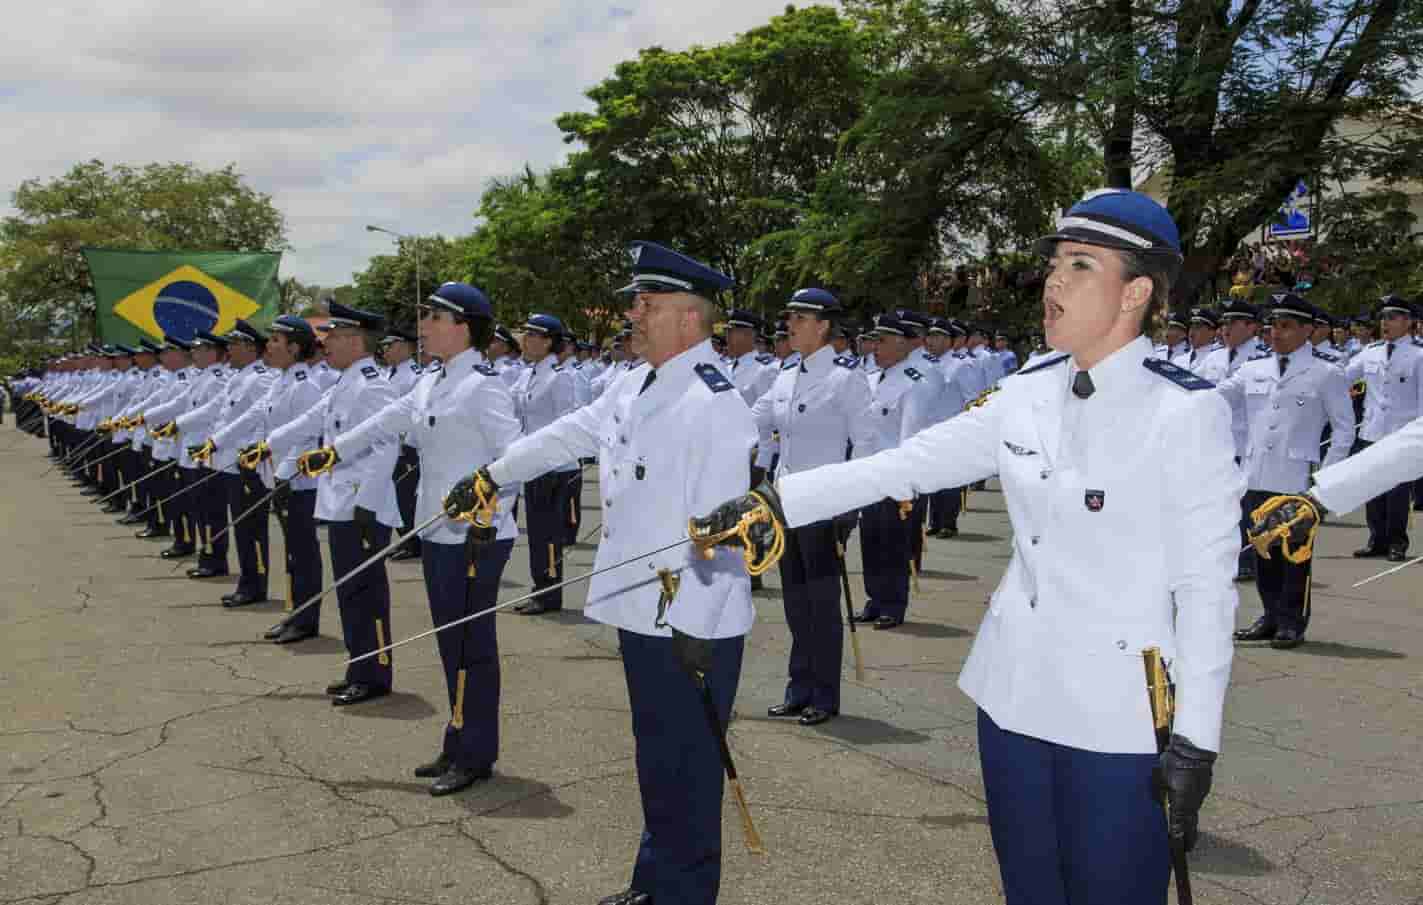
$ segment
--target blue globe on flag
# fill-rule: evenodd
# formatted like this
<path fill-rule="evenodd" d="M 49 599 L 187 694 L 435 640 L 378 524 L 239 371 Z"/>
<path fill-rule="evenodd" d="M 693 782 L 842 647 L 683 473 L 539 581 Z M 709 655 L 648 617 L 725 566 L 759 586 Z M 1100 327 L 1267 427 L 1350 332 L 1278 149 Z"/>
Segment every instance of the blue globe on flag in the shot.
<path fill-rule="evenodd" d="M 187 280 L 179 280 L 160 287 L 153 304 L 153 318 L 166 336 L 173 336 L 185 341 L 190 341 L 197 330 L 212 330 L 219 321 L 220 304 L 213 292 L 199 283 Z"/>

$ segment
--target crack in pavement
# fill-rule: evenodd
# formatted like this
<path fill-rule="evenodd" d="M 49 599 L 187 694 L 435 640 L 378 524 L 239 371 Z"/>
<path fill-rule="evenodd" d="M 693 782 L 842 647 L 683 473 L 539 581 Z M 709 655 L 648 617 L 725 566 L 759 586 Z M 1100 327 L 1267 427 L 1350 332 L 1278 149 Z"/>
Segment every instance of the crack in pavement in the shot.
<path fill-rule="evenodd" d="M 516 867 L 501 857 L 492 852 L 484 840 L 468 831 L 461 821 L 454 826 L 455 830 L 473 844 L 481 854 L 488 858 L 509 874 L 528 883 L 533 889 L 536 905 L 547 905 L 549 898 L 547 890 L 541 881 L 531 874 Z"/>

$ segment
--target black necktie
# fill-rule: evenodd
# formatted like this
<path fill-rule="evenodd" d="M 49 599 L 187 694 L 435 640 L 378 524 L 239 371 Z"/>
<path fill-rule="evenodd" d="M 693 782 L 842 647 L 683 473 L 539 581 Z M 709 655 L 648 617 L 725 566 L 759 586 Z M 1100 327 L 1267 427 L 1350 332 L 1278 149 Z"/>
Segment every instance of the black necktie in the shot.
<path fill-rule="evenodd" d="M 1391 357 L 1394 351 L 1394 342 L 1388 342 L 1386 346 L 1386 361 L 1391 359 Z"/>
<path fill-rule="evenodd" d="M 731 371 L 734 375 L 736 369 L 739 364 L 740 359 L 733 359 L 731 366 Z"/>
<path fill-rule="evenodd" d="M 1289 357 L 1288 355 L 1282 355 L 1278 357 L 1279 376 L 1284 376 L 1288 365 Z"/>
<path fill-rule="evenodd" d="M 808 373 L 806 368 L 803 362 L 800 365 L 800 372 L 803 373 Z"/>
<path fill-rule="evenodd" d="M 639 396 L 648 389 L 656 379 L 656 371 L 651 369 L 639 391 Z"/>
<path fill-rule="evenodd" d="M 881 371 L 878 378 L 878 382 L 882 383 L 885 379 L 887 375 L 887 371 Z"/>
<path fill-rule="evenodd" d="M 1085 400 L 1091 396 L 1094 392 L 1095 388 L 1088 372 L 1084 370 L 1077 372 L 1073 379 L 1072 386 L 1072 392 L 1077 398 Z"/>
<path fill-rule="evenodd" d="M 1233 363 L 1234 359 L 1236 356 L 1238 349 L 1236 348 L 1230 348 L 1228 358 L 1228 363 Z"/>

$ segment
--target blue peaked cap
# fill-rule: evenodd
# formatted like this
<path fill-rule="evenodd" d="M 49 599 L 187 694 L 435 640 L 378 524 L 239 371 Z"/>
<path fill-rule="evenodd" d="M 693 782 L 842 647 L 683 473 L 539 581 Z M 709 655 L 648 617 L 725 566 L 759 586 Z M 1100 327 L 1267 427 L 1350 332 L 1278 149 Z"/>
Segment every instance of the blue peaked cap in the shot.
<path fill-rule="evenodd" d="M 652 242 L 639 240 L 630 244 L 629 251 L 632 261 L 632 282 L 616 291 L 620 294 L 643 292 L 689 292 L 710 297 L 718 292 L 732 288 L 736 283 L 731 278 L 685 255 Z"/>
<path fill-rule="evenodd" d="M 803 288 L 794 292 L 786 307 L 787 311 L 811 311 L 819 313 L 830 312 L 839 312 L 840 304 L 837 298 L 829 291 L 819 288 Z"/>
<path fill-rule="evenodd" d="M 545 314 L 534 314 L 529 317 L 524 326 L 524 331 L 551 337 L 558 337 L 565 334 L 565 329 L 560 319 L 554 316 Z"/>
<path fill-rule="evenodd" d="M 1071 241 L 1128 251 L 1164 253 L 1181 260 L 1181 248 L 1178 228 L 1166 209 L 1147 195 L 1122 189 L 1104 189 L 1088 194 L 1057 221 L 1055 232 L 1038 240 L 1037 247 L 1039 254 L 1050 255 L 1057 241 Z"/>
<path fill-rule="evenodd" d="M 161 351 L 161 346 L 146 338 L 140 339 L 140 347 L 139 351 L 150 354 L 156 354 Z"/>
<path fill-rule="evenodd" d="M 329 322 L 322 325 L 322 329 L 330 329 L 336 327 L 353 327 L 368 330 L 382 330 L 386 319 L 382 315 L 348 306 L 333 301 L 328 304 Z"/>
<path fill-rule="evenodd" d="M 224 349 L 228 347 L 228 341 L 206 330 L 195 330 L 194 335 L 193 346 L 203 345 L 212 346 Z"/>
<path fill-rule="evenodd" d="M 461 282 L 445 282 L 426 299 L 426 305 L 449 311 L 467 318 L 493 320 L 492 306 L 486 295 L 477 287 Z"/>
<path fill-rule="evenodd" d="M 274 320 L 271 326 L 272 332 L 287 334 L 297 334 L 314 337 L 316 333 L 311 326 L 305 319 L 291 315 L 282 315 Z"/>

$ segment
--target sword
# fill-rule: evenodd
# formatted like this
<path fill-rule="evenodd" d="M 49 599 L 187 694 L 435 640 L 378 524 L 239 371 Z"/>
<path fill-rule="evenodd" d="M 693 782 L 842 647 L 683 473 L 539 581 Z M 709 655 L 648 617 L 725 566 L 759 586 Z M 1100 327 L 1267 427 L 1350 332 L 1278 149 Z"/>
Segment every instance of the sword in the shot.
<path fill-rule="evenodd" d="M 90 466 L 96 466 L 107 460 L 112 458 L 123 452 L 128 451 L 129 447 L 125 444 L 118 449 L 111 451 L 93 462 Z M 51 466 L 51 471 L 56 466 Z"/>
<path fill-rule="evenodd" d="M 860 646 L 854 617 L 850 583 L 845 558 L 845 547 L 837 541 L 836 547 L 840 576 L 845 598 L 845 604 L 853 654 L 856 680 L 861 682 L 865 681 L 864 669 Z"/>
<path fill-rule="evenodd" d="M 766 850 L 752 820 L 744 791 L 739 779 L 720 718 L 704 673 L 697 671 L 694 683 L 698 686 L 709 728 L 716 739 L 722 764 L 742 819 L 744 839 L 747 850 L 753 854 L 766 855 Z"/>
<path fill-rule="evenodd" d="M 1174 713 L 1174 693 L 1159 648 L 1153 647 L 1142 650 L 1150 708 L 1158 754 L 1165 750 L 1169 742 Z M 1168 817 L 1168 842 L 1170 850 L 1171 867 L 1176 879 L 1178 905 L 1193 905 L 1193 900 L 1184 837 L 1169 833 L 1169 806 L 1164 782 L 1157 766 L 1154 771 L 1155 787 L 1154 793 Z"/>
<path fill-rule="evenodd" d="M 287 625 L 299 614 L 362 572 L 394 551 L 407 541 L 441 519 L 448 517 L 443 510 L 437 512 L 424 522 L 405 534 L 399 536 L 385 547 L 370 556 L 346 574 L 285 615 L 281 621 L 268 631 L 279 629 Z M 392 645 L 381 650 L 388 650 L 396 645 Z"/>
<path fill-rule="evenodd" d="M 133 481 L 101 499 L 95 501 L 95 505 L 100 505 L 109 500 L 126 492 L 136 485 L 177 464 L 176 461 L 169 461 Z"/>
<path fill-rule="evenodd" d="M 1355 583 L 1352 587 L 1358 588 L 1377 580 L 1398 572 L 1404 569 L 1423 561 L 1423 556 L 1420 556 Z"/>
<path fill-rule="evenodd" d="M 139 512 L 134 514 L 132 518 L 138 518 L 156 509 L 166 503 L 212 480 L 220 474 L 220 472 L 214 472 L 202 478 L 170 495 Z"/>
<path fill-rule="evenodd" d="M 582 574 L 550 586 L 537 589 L 521 596 L 449 622 L 369 652 L 347 659 L 346 665 L 372 658 L 404 645 L 508 608 L 550 591 L 557 590 L 587 581 L 596 576 L 692 542 L 691 538 L 684 538 L 677 541 L 647 552 L 633 556 L 611 565 Z"/>
<path fill-rule="evenodd" d="M 102 435 L 94 438 L 89 442 L 80 447 L 61 460 L 55 462 L 39 477 L 44 477 L 55 469 L 66 466 L 75 461 L 85 453 L 103 441 L 104 437 Z"/>
<path fill-rule="evenodd" d="M 230 524 L 223 529 L 209 541 L 210 545 L 223 537 L 229 532 L 234 529 L 236 525 L 258 510 L 261 506 L 269 501 L 276 493 L 276 487 L 273 490 L 262 497 L 255 503 L 232 520 Z"/>

